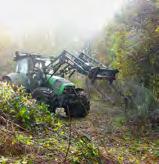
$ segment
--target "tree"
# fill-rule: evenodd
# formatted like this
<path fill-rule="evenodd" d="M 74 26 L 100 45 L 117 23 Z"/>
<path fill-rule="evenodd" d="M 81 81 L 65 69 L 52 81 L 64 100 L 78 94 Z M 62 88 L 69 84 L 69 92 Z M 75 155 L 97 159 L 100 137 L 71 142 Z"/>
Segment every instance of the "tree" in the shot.
<path fill-rule="evenodd" d="M 130 2 L 123 8 L 121 13 L 115 16 L 114 20 L 104 30 L 104 37 L 101 39 L 103 44 L 99 43 L 98 50 L 99 54 L 104 48 L 105 56 L 109 56 L 109 62 L 113 67 L 118 68 L 120 72 L 119 75 L 119 79 L 124 80 L 129 78 L 134 79 L 140 84 L 142 83 L 144 86 L 152 90 L 157 98 L 159 98 L 159 66 L 158 61 L 159 63 L 159 25 L 158 27 L 159 21 L 159 0 L 152 0 L 148 1 L 142 0 L 135 0 Z"/>

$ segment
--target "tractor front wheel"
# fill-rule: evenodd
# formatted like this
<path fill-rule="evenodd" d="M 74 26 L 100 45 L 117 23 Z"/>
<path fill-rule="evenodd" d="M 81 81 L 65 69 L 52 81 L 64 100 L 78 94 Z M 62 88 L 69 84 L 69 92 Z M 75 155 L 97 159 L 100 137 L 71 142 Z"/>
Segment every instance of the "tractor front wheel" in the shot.
<path fill-rule="evenodd" d="M 89 113 L 90 107 L 90 103 L 88 97 L 88 96 L 84 91 L 81 91 L 77 92 L 77 98 L 74 103 L 71 103 L 67 105 L 69 106 L 65 107 L 66 115 L 70 117 L 74 117 L 76 118 L 80 117 L 84 117 Z"/>

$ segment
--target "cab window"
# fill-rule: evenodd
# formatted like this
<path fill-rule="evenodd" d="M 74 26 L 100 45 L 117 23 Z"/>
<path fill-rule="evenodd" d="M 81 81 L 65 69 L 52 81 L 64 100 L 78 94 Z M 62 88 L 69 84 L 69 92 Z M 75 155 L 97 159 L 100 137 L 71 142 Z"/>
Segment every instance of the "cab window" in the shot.
<path fill-rule="evenodd" d="M 18 61 L 17 60 L 16 71 L 18 73 L 22 73 L 27 74 L 28 72 L 28 59 L 22 59 Z"/>

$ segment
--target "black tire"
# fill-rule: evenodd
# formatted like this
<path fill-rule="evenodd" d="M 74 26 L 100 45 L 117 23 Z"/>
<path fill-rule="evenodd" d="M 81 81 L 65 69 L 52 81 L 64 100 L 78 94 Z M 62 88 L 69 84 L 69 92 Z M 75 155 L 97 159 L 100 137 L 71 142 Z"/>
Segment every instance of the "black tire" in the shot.
<path fill-rule="evenodd" d="M 40 102 L 44 103 L 48 105 L 48 110 L 51 112 L 55 113 L 56 108 L 55 103 L 55 97 L 53 93 L 52 94 L 52 90 L 46 87 L 39 87 L 35 89 L 34 89 L 31 94 L 32 94 L 32 97 L 38 101 L 39 102 Z"/>
<path fill-rule="evenodd" d="M 6 82 L 7 84 L 11 86 L 14 91 L 18 91 L 16 90 L 21 86 L 19 86 L 15 84 L 14 83 L 11 79 L 11 78 L 7 76 L 3 76 L 2 78 L 2 82 Z"/>
<path fill-rule="evenodd" d="M 67 107 L 65 107 L 66 115 L 72 117 L 78 118 L 80 117 L 84 117 L 89 113 L 90 107 L 90 103 L 88 97 L 88 95 L 83 91 L 79 91 L 77 94 L 77 101 L 74 103 L 70 104 L 69 103 Z"/>
<path fill-rule="evenodd" d="M 3 82 L 11 83 L 12 82 L 10 78 L 7 76 L 3 76 L 2 79 Z"/>

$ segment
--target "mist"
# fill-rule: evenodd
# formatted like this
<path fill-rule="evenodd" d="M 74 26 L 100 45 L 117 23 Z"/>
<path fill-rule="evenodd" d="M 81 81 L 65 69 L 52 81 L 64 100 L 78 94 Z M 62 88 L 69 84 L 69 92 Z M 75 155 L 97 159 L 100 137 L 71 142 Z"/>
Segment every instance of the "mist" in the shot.
<path fill-rule="evenodd" d="M 120 12 L 121 9 L 126 0 L 86 0 L 37 0 L 0 0 L 0 46 L 1 58 L 3 58 L 0 63 L 1 70 L 8 68 L 6 65 L 11 62 L 14 52 L 17 50 L 21 51 L 39 53 L 45 55 L 58 55 L 61 51 L 65 49 L 71 51 L 78 51 L 83 49 L 87 44 L 91 40 L 98 35 L 107 24 L 114 16 L 116 13 Z"/>

